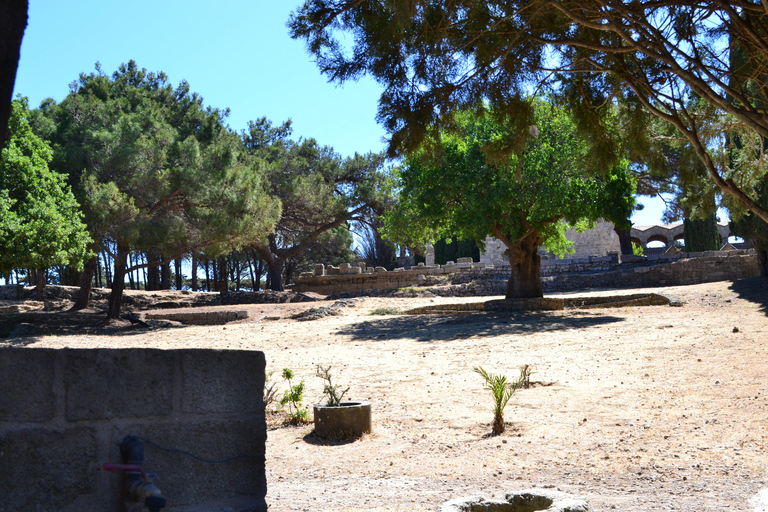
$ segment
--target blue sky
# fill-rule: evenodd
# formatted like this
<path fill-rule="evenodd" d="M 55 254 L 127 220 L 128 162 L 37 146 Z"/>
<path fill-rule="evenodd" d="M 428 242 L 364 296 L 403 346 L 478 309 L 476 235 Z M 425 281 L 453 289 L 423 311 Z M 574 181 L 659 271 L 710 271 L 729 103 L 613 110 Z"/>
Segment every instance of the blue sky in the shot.
<path fill-rule="evenodd" d="M 327 83 L 305 50 L 302 42 L 290 39 L 285 23 L 300 1 L 224 0 L 217 2 L 163 0 L 120 2 L 85 0 L 30 0 L 29 23 L 23 39 L 15 92 L 29 97 L 31 107 L 50 97 L 60 102 L 68 93 L 70 84 L 83 72 L 91 73 L 97 60 L 105 73 L 110 74 L 122 63 L 132 59 L 150 71 L 164 71 L 174 86 L 184 79 L 211 106 L 230 109 L 229 126 L 238 131 L 246 128 L 248 121 L 265 115 L 276 123 L 292 118 L 295 137 L 314 138 L 345 156 L 358 152 L 379 151 L 384 148 L 385 131 L 374 121 L 381 88 L 368 78 L 341 86 Z M 658 199 L 640 198 L 647 207 L 632 218 L 639 225 L 659 223 L 664 204 Z"/>

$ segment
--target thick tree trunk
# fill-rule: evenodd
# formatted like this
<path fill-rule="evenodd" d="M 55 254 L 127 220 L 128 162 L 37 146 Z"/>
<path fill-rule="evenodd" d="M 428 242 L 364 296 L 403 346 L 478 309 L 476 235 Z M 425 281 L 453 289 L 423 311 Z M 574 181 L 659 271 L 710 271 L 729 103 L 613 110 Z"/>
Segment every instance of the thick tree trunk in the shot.
<path fill-rule="evenodd" d="M 80 282 L 80 287 L 77 299 L 71 310 L 74 311 L 78 311 L 87 308 L 89 304 L 90 293 L 94 275 L 97 269 L 98 256 L 94 256 L 85 263 Z"/>
<path fill-rule="evenodd" d="M 118 244 L 114 265 L 114 275 L 112 285 L 112 290 L 109 296 L 108 303 L 108 309 L 107 318 L 112 319 L 116 319 L 120 317 L 123 293 L 125 286 L 125 273 L 129 248 Z"/>
<path fill-rule="evenodd" d="M 631 235 L 631 230 L 621 230 L 614 226 L 614 230 L 617 235 L 619 239 L 620 246 L 620 250 L 622 255 L 634 255 L 632 244 Z"/>
<path fill-rule="evenodd" d="M 506 246 L 511 268 L 511 276 L 508 282 L 506 299 L 523 298 L 534 298 L 543 297 L 543 290 L 540 275 L 540 263 L 541 259 L 537 251 L 542 241 L 537 232 L 533 232 L 522 239 L 511 245 Z"/>
<path fill-rule="evenodd" d="M 284 262 L 285 261 L 279 258 L 275 258 L 272 262 L 268 261 L 268 289 L 275 291 L 284 291 L 283 272 Z"/>
<path fill-rule="evenodd" d="M 23 36 L 27 23 L 28 0 L 0 0 L 0 147 L 2 147 L 9 136 L 8 125 L 10 117 L 13 92 Z"/>

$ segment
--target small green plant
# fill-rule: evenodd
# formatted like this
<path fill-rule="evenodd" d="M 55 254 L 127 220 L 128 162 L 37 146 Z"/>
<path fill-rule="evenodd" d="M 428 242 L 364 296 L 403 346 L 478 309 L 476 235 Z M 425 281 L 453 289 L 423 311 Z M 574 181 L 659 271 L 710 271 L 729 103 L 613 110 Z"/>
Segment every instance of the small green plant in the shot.
<path fill-rule="evenodd" d="M 531 375 L 535 374 L 531 365 L 527 364 L 520 366 L 520 375 L 519 379 L 522 387 L 526 389 L 530 388 L 531 384 L 530 379 Z"/>
<path fill-rule="evenodd" d="M 323 393 L 328 396 L 327 405 L 330 406 L 339 406 L 344 395 L 349 391 L 349 387 L 339 393 L 337 385 L 332 384 L 332 379 L 330 373 L 331 365 L 324 369 L 320 364 L 317 367 L 316 375 L 325 381 Z"/>
<path fill-rule="evenodd" d="M 305 389 L 305 384 L 303 379 L 296 385 L 291 384 L 294 377 L 293 371 L 284 367 L 282 376 L 288 383 L 289 389 L 285 391 L 284 395 L 280 400 L 280 406 L 289 405 L 288 415 L 291 424 L 300 424 L 309 422 L 309 413 L 307 409 L 302 406 L 303 397 Z"/>
<path fill-rule="evenodd" d="M 643 248 L 641 246 L 634 242 L 632 242 L 632 245 L 633 255 L 638 256 L 645 256 Z"/>
<path fill-rule="evenodd" d="M 482 376 L 487 386 L 491 391 L 494 401 L 494 418 L 492 426 L 492 433 L 497 436 L 505 431 L 505 425 L 503 415 L 503 411 L 509 401 L 515 392 L 523 383 L 522 376 L 515 382 L 508 382 L 506 376 L 490 374 L 481 367 L 477 366 L 472 370 Z"/>
<path fill-rule="evenodd" d="M 381 307 L 383 308 L 378 308 L 371 311 L 370 315 L 401 315 L 403 312 L 398 309 L 390 307 Z"/>

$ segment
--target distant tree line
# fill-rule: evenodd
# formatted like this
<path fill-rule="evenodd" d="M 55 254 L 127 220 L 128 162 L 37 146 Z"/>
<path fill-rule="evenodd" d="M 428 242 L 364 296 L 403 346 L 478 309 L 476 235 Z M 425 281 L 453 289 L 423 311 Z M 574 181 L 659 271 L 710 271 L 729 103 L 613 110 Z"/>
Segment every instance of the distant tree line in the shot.
<path fill-rule="evenodd" d="M 150 73 L 130 61 L 109 76 L 97 65 L 95 73 L 81 74 L 61 103 L 48 99 L 31 112 L 24 98 L 14 100 L 8 140 L 0 161 L 0 244 L 0 275 L 37 284 L 40 295 L 47 280 L 81 287 L 75 309 L 87 307 L 91 285 L 111 287 L 108 317 L 120 316 L 123 288 L 166 289 L 171 287 L 223 291 L 233 288 L 282 290 L 298 273 L 310 269 L 315 260 L 336 263 L 355 261 L 351 225 L 373 226 L 388 196 L 384 156 L 372 153 L 345 158 L 313 139 L 292 140 L 290 120 L 276 127 L 264 117 L 250 123 L 247 130 L 237 133 L 225 124 L 229 111 L 207 106 L 185 81 L 173 88 L 164 73 Z"/>

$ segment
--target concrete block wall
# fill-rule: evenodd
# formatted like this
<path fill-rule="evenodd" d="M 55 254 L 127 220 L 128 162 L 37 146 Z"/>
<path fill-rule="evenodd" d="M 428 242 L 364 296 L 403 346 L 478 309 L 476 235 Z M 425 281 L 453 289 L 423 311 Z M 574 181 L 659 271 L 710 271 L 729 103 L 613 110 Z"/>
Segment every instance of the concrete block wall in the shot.
<path fill-rule="evenodd" d="M 164 451 L 145 443 L 145 471 L 159 473 L 155 483 L 167 500 L 166 511 L 203 512 L 266 511 L 265 441 L 266 433 L 263 398 L 265 359 L 263 352 L 247 351 L 120 349 L 37 349 L 0 347 L 0 512 L 21 511 L 96 511 L 123 512 L 123 476 L 120 471 L 106 472 L 101 468 L 105 462 L 122 463 L 119 445 L 129 435 L 139 436 L 161 447 L 189 452 L 207 460 L 237 459 L 219 464 L 203 463 L 181 453 Z"/>

